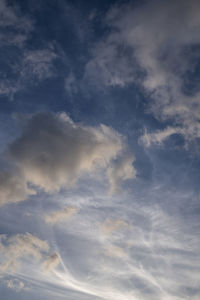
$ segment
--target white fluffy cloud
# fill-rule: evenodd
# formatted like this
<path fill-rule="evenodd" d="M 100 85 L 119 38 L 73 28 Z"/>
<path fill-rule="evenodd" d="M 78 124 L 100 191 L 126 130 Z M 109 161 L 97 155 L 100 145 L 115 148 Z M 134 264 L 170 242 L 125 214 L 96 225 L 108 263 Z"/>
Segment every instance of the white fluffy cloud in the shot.
<path fill-rule="evenodd" d="M 62 188 L 69 187 L 73 187 L 79 178 L 85 173 L 90 174 L 98 170 L 103 172 L 107 171 L 108 179 L 113 193 L 123 180 L 135 177 L 135 171 L 132 165 L 134 158 L 127 150 L 127 146 L 124 137 L 111 128 L 104 125 L 97 127 L 92 127 L 74 123 L 65 113 L 58 114 L 44 113 L 38 113 L 24 121 L 21 135 L 15 141 L 9 145 L 7 152 L 7 156 L 10 161 L 18 172 L 10 173 L 1 172 L 2 180 L 0 186 L 1 200 L 1 204 L 9 202 L 17 202 L 23 200 L 29 195 L 35 193 L 26 185 L 31 184 L 35 187 L 40 188 L 49 193 L 58 191 Z"/>

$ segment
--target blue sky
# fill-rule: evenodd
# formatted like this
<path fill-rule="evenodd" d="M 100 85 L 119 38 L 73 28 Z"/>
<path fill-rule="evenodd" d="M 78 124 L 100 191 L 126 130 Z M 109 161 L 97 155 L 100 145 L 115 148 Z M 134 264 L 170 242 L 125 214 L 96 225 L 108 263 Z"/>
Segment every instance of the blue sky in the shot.
<path fill-rule="evenodd" d="M 198 300 L 200 296 L 199 278 L 200 270 L 200 256 L 199 217 L 200 213 L 199 184 L 200 158 L 199 154 L 200 125 L 199 121 L 200 109 L 200 20 L 199 15 L 200 5 L 198 0 L 94 1 L 40 0 L 36 1 L 0 0 L 0 209 L 0 292 L 2 300 L 14 299 L 117 300 Z"/>

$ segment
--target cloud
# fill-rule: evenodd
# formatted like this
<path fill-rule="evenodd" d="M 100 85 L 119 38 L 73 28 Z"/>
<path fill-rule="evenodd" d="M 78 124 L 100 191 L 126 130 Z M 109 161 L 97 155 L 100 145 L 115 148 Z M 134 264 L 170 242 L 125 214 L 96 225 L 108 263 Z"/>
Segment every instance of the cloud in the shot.
<path fill-rule="evenodd" d="M 124 87 L 128 84 L 132 83 L 136 77 L 137 73 L 137 68 L 130 68 L 130 60 L 134 59 L 132 54 L 129 50 L 128 52 L 125 47 L 121 47 L 114 43 L 108 38 L 98 43 L 92 50 L 92 59 L 86 64 L 84 77 L 82 81 L 91 83 L 97 88 L 102 88 L 102 86 L 112 87 L 117 86 Z"/>
<path fill-rule="evenodd" d="M 72 188 L 76 184 L 78 179 L 85 174 L 94 176 L 94 172 L 99 174 L 106 172 L 108 181 L 110 186 L 110 192 L 114 193 L 118 192 L 123 181 L 130 179 L 135 177 L 136 172 L 133 166 L 134 157 L 128 150 L 128 146 L 124 137 L 108 126 L 102 125 L 95 127 L 86 126 L 82 124 L 75 123 L 64 113 L 57 114 L 49 113 L 40 113 L 27 117 L 21 118 L 22 130 L 21 135 L 8 145 L 6 156 L 11 167 L 8 171 L 0 170 L 0 205 L 19 202 L 28 198 L 28 196 L 36 194 L 38 187 L 48 193 L 58 192 L 62 188 Z M 45 217 L 47 222 L 55 222 L 60 218 L 66 217 L 75 212 L 74 208 L 67 209 Z"/>
<path fill-rule="evenodd" d="M 55 211 L 49 214 L 45 214 L 44 217 L 46 223 L 49 223 L 54 224 L 58 222 L 61 222 L 68 219 L 72 218 L 77 212 L 77 208 L 75 207 L 65 207 L 64 209 L 57 211 Z"/>
<path fill-rule="evenodd" d="M 19 176 L 15 171 L 11 172 L 4 171 L 0 171 L 0 206 L 9 203 L 16 203 L 27 199 L 28 196 L 37 193 L 32 189 L 28 187 L 26 182 L 23 177 Z"/>
<path fill-rule="evenodd" d="M 135 178 L 136 176 L 136 171 L 132 166 L 133 163 L 135 159 L 132 153 L 124 153 L 120 158 L 120 159 L 112 163 L 112 164 L 108 169 L 107 174 L 108 172 L 108 176 L 110 183 L 110 193 L 113 194 L 114 194 L 120 191 L 121 189 L 121 182 L 126 181 L 124 180 Z"/>
<path fill-rule="evenodd" d="M 149 147 L 153 144 L 161 145 L 162 143 L 172 135 L 175 134 L 179 134 L 183 133 L 183 132 L 182 128 L 178 127 L 168 127 L 163 130 L 158 130 L 155 132 L 151 133 L 147 133 L 146 129 L 145 132 L 141 137 L 139 141 L 147 147 Z"/>
<path fill-rule="evenodd" d="M 120 219 L 113 220 L 111 219 L 106 219 L 102 225 L 100 227 L 101 231 L 105 234 L 107 235 L 111 235 L 112 233 L 121 229 L 122 229 L 128 225 L 124 220 Z"/>
<path fill-rule="evenodd" d="M 127 257 L 127 253 L 125 252 L 123 248 L 116 246 L 111 246 L 107 248 L 104 253 L 105 253 L 105 255 L 112 257 L 125 258 Z"/>
<path fill-rule="evenodd" d="M 67 94 L 72 95 L 74 94 L 78 91 L 76 79 L 73 73 L 72 72 L 66 77 L 65 82 L 65 90 L 69 93 Z"/>
<path fill-rule="evenodd" d="M 17 279 L 12 279 L 10 280 L 6 280 L 5 282 L 7 286 L 9 289 L 13 289 L 18 292 L 19 291 L 26 289 L 28 288 L 25 288 L 24 282 L 20 281 Z"/>
<path fill-rule="evenodd" d="M 55 71 L 53 65 L 53 61 L 58 57 L 52 45 L 48 47 L 43 49 L 39 49 L 30 51 L 26 51 L 24 52 L 24 56 L 22 62 L 20 67 L 19 65 L 21 79 L 22 78 L 23 78 L 27 80 L 27 77 L 31 78 L 35 78 L 39 80 L 45 79 L 49 77 L 51 77 L 55 75 Z"/>
<path fill-rule="evenodd" d="M 46 272 L 49 272 L 57 267 L 60 262 L 60 260 L 58 254 L 55 252 L 53 253 L 49 256 L 47 257 L 43 263 L 43 267 Z"/>
<path fill-rule="evenodd" d="M 58 55 L 55 49 L 52 45 L 48 45 L 44 48 L 31 50 L 27 50 L 25 46 L 17 52 L 15 52 L 15 62 L 13 65 L 13 57 L 5 55 L 4 61 L 4 65 L 7 65 L 7 69 L 2 69 L 2 77 L 0 83 L 0 94 L 9 96 L 12 99 L 15 94 L 19 91 L 25 89 L 27 86 L 34 85 L 43 80 L 52 77 L 56 76 L 56 70 L 54 64 L 55 60 L 58 59 Z M 12 48 L 12 45 L 9 46 Z"/>
<path fill-rule="evenodd" d="M 0 245 L 1 259 L 0 270 L 0 274 L 3 275 L 8 272 L 15 272 L 20 266 L 21 261 L 26 257 L 31 257 L 38 261 L 42 259 L 43 255 L 49 251 L 49 246 L 47 241 L 42 240 L 35 236 L 29 233 L 24 234 L 19 234 L 9 237 L 5 235 L 1 235 Z"/>
<path fill-rule="evenodd" d="M 199 100 L 200 94 L 199 88 L 196 86 L 193 93 L 191 87 L 194 82 L 190 83 L 189 72 L 197 75 L 194 69 L 198 67 L 200 38 L 199 34 L 200 26 L 199 12 L 200 4 L 198 0 L 186 1 L 188 0 L 178 0 L 167 2 L 156 0 L 152 0 L 137 5 L 130 3 L 116 5 L 111 8 L 104 20 L 110 31 L 93 47 L 91 58 L 85 69 L 85 77 L 95 81 L 97 84 L 110 85 L 124 87 L 130 84 L 138 84 L 144 90 L 146 96 L 150 99 L 148 111 L 161 121 L 169 120 L 173 123 L 171 127 L 175 127 L 175 129 L 171 129 L 171 134 L 169 129 L 164 129 L 164 132 L 151 137 L 151 142 L 163 141 L 172 134 L 175 130 L 185 138 L 186 142 L 200 137 L 200 129 L 199 122 L 200 104 Z"/>
<path fill-rule="evenodd" d="M 1 0 L 0 7 L 1 20 L 0 21 L 0 49 L 3 54 L 2 58 L 0 61 L 1 66 L 0 79 L 0 96 L 6 96 L 13 100 L 15 94 L 21 90 L 26 89 L 29 85 L 34 85 L 45 79 L 56 76 L 55 61 L 58 57 L 58 51 L 59 53 L 59 57 L 62 61 L 62 53 L 55 49 L 55 45 L 49 44 L 42 45 L 42 42 L 39 48 L 33 48 L 30 50 L 28 43 L 30 36 L 35 33 L 35 25 L 30 15 L 25 15 L 17 3 L 8 3 L 8 1 Z"/>
<path fill-rule="evenodd" d="M 120 185 L 123 180 L 134 177 L 135 172 L 132 164 L 133 158 L 124 154 L 127 147 L 124 137 L 111 128 L 104 125 L 97 127 L 92 127 L 74 123 L 65 113 L 58 114 L 44 113 L 38 113 L 24 121 L 21 135 L 13 142 L 9 146 L 7 152 L 7 157 L 13 165 L 18 171 L 18 177 L 17 174 L 2 173 L 3 182 L 1 183 L 2 203 L 24 200 L 27 194 L 33 194 L 33 191 L 28 189 L 27 184 L 30 183 L 36 187 L 41 188 L 46 192 L 50 193 L 58 191 L 64 187 L 72 187 L 83 174 L 92 174 L 96 171 L 101 170 L 108 170 L 108 179 L 111 186 Z"/>
<path fill-rule="evenodd" d="M 23 16 L 18 6 L 16 5 L 8 5 L 8 1 L 4 0 L 0 0 L 0 12 L 1 16 L 0 25 L 1 30 L 0 37 L 1 45 L 16 45 L 14 46 L 22 47 L 24 43 L 33 29 L 33 23 L 31 19 L 25 16 Z"/>

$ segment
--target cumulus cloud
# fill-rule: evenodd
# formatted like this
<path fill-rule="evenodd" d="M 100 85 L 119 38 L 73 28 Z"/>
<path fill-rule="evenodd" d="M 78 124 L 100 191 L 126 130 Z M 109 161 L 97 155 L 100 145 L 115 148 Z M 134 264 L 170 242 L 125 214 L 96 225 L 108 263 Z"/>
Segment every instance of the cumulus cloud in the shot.
<path fill-rule="evenodd" d="M 65 207 L 64 209 L 57 211 L 55 211 L 49 214 L 45 214 L 44 217 L 46 223 L 49 223 L 54 224 L 58 222 L 59 222 L 72 218 L 77 212 L 77 208 L 75 207 Z"/>
<path fill-rule="evenodd" d="M 20 265 L 21 261 L 25 257 L 31 257 L 38 261 L 42 259 L 43 255 L 49 251 L 49 246 L 47 241 L 42 240 L 35 236 L 29 233 L 24 234 L 19 234 L 9 237 L 5 235 L 0 235 L 0 249 L 1 257 L 0 270 L 0 274 L 3 275 L 7 272 L 15 272 Z"/>
<path fill-rule="evenodd" d="M 44 113 L 39 113 L 29 118 L 23 122 L 22 134 L 13 142 L 9 146 L 7 152 L 7 156 L 20 174 L 1 173 L 2 180 L 1 184 L 2 204 L 9 202 L 16 202 L 25 199 L 27 195 L 33 194 L 33 191 L 28 188 L 26 184 L 30 183 L 34 186 L 40 188 L 49 193 L 58 191 L 63 187 L 71 187 L 76 183 L 77 179 L 85 173 L 91 173 L 97 170 L 107 170 L 108 174 L 108 179 L 113 189 L 123 181 L 129 178 L 133 178 L 135 174 L 134 168 L 132 164 L 133 160 L 133 156 L 124 154 L 127 147 L 125 140 L 121 135 L 111 128 L 104 125 L 97 127 L 92 127 L 74 123 L 65 113 L 58 114 Z M 64 214 L 68 213 L 65 210 Z"/>
<path fill-rule="evenodd" d="M 60 261 L 58 254 L 55 252 L 53 253 L 49 256 L 47 257 L 43 263 L 43 267 L 46 272 L 50 272 L 52 270 L 57 267 Z"/>
<path fill-rule="evenodd" d="M 186 141 L 200 137 L 199 117 L 200 109 L 199 95 L 200 95 L 199 89 L 197 86 L 194 92 L 190 92 L 191 84 L 187 84 L 190 93 L 188 93 L 186 86 L 186 79 L 188 75 L 188 71 L 194 72 L 199 60 L 199 54 L 200 38 L 199 34 L 200 26 L 200 22 L 199 13 L 200 5 L 198 0 L 186 1 L 188 0 L 178 0 L 165 2 L 158 0 L 152 0 L 137 5 L 130 3 L 116 5 L 110 9 L 105 19 L 106 24 L 110 30 L 108 34 L 92 49 L 92 57 L 86 67 L 85 76 L 99 79 L 95 80 L 105 85 L 125 86 L 131 83 L 140 85 L 144 90 L 150 99 L 149 111 L 153 113 L 159 120 L 170 120 L 174 122 L 175 129 L 169 130 L 165 129 L 163 133 L 151 138 L 151 142 L 163 141 L 172 134 L 174 134 L 174 130 L 179 134 L 183 135 Z M 182 129 L 177 131 L 177 126 Z M 121 73 L 121 77 L 115 75 Z M 120 68 L 123 64 L 123 70 Z"/>
<path fill-rule="evenodd" d="M 8 147 L 6 155 L 13 168 L 8 171 L 0 170 L 0 204 L 13 203 L 25 200 L 30 195 L 36 194 L 38 187 L 49 193 L 57 192 L 62 188 L 73 187 L 79 178 L 85 174 L 92 174 L 96 171 L 106 172 L 108 181 L 110 185 L 110 191 L 113 193 L 119 191 L 121 183 L 127 179 L 134 178 L 136 173 L 133 165 L 134 157 L 129 151 L 124 137 L 108 126 L 102 125 L 95 127 L 86 126 L 82 124 L 75 123 L 64 113 L 57 114 L 45 113 L 39 113 L 21 120 L 22 126 L 22 133 Z M 55 222 L 59 219 L 71 215 L 76 212 L 74 208 L 68 209 L 62 211 L 45 217 L 47 222 Z"/>

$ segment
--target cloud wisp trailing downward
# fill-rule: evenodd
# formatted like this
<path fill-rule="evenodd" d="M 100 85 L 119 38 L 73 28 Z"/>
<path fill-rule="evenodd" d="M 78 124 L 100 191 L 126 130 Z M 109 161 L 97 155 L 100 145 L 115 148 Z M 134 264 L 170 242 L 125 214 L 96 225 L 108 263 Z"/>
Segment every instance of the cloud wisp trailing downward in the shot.
<path fill-rule="evenodd" d="M 50 272 L 51 271 L 57 267 L 60 261 L 59 258 L 58 254 L 55 252 L 51 254 L 51 255 L 47 257 L 43 263 L 43 267 L 46 272 Z"/>

